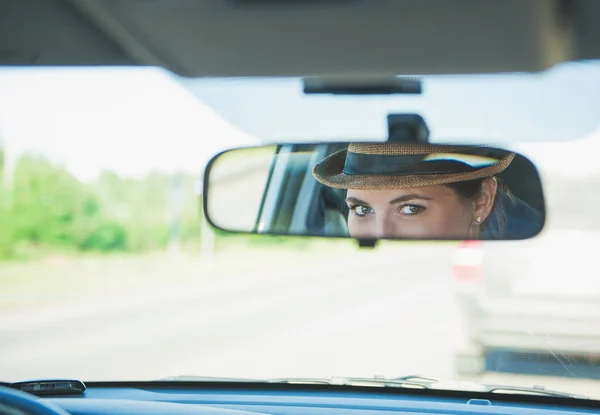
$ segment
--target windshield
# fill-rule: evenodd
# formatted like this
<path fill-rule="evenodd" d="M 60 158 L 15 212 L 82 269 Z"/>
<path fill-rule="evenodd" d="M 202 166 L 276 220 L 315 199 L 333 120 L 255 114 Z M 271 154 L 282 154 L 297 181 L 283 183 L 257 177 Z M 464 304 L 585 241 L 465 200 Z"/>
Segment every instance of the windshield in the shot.
<path fill-rule="evenodd" d="M 422 77 L 424 95 L 377 97 L 305 96 L 300 79 L 182 79 L 157 69 L 109 68 L 2 69 L 0 75 L 0 166 L 2 189 L 0 203 L 0 381 L 15 381 L 36 378 L 73 378 L 83 380 L 152 380 L 181 376 L 284 380 L 292 378 L 318 379 L 424 376 L 446 382 L 460 381 L 509 386 L 544 386 L 549 389 L 600 398 L 600 279 L 593 255 L 600 229 L 596 208 L 599 196 L 600 102 L 600 62 L 562 65 L 542 74 Z M 545 230 L 534 240 L 503 242 L 383 242 L 374 249 L 360 249 L 354 240 L 230 234 L 213 230 L 202 216 L 202 175 L 209 158 L 223 149 L 271 142 L 385 140 L 387 114 L 418 113 L 426 120 L 433 142 L 448 141 L 497 145 L 523 153 L 538 166 L 544 188 L 547 216 Z M 239 205 L 230 210 L 232 215 L 249 207 Z"/>

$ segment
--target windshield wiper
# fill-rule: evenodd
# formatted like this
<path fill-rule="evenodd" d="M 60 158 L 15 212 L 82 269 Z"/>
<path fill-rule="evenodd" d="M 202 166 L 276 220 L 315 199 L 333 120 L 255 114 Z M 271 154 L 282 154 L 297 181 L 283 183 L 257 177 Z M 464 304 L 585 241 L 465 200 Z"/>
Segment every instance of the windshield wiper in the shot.
<path fill-rule="evenodd" d="M 308 384 L 323 384 L 336 385 L 359 386 L 399 387 L 422 389 L 430 389 L 429 385 L 419 382 L 414 382 L 410 380 L 405 380 L 400 378 L 390 379 L 382 377 L 375 377 L 371 378 L 363 377 L 334 377 L 330 378 L 274 378 L 265 380 L 269 383 Z"/>
<path fill-rule="evenodd" d="M 521 393 L 534 395 L 538 395 L 558 397 L 572 398 L 583 399 L 591 399 L 587 396 L 581 395 L 564 392 L 549 390 L 542 386 L 527 387 L 505 386 L 488 386 L 486 392 L 495 393 Z"/>
<path fill-rule="evenodd" d="M 371 378 L 353 377 L 311 378 L 293 378 L 267 379 L 268 383 L 323 384 L 357 386 L 402 387 L 424 389 L 448 390 L 493 393 L 520 394 L 583 399 L 591 399 L 587 396 L 557 391 L 547 389 L 543 386 L 523 387 L 519 386 L 489 385 L 472 382 L 443 382 L 437 379 L 433 378 L 415 375 L 394 378 L 376 377 Z"/>
<path fill-rule="evenodd" d="M 401 379 L 387 379 L 383 377 L 366 378 L 360 377 L 343 377 L 321 378 L 280 378 L 258 379 L 228 378 L 195 376 L 175 376 L 159 380 L 166 381 L 195 382 L 231 382 L 254 383 L 276 383 L 299 384 L 323 384 L 338 385 L 361 386 L 400 387 L 423 389 L 428 389 L 427 385 L 423 383 L 414 382 L 409 379 L 405 380 Z M 428 378 L 417 378 L 421 380 Z"/>
<path fill-rule="evenodd" d="M 392 387 L 420 389 L 447 390 L 488 393 L 521 394 L 582 399 L 591 399 L 587 396 L 557 391 L 547 389 L 542 386 L 525 387 L 519 386 L 489 385 L 473 382 L 450 381 L 446 382 L 433 378 L 416 375 L 411 375 L 402 377 L 388 378 L 382 376 L 366 377 L 294 378 L 247 379 L 191 376 L 177 376 L 161 380 L 192 382 L 222 382 L 265 383 L 306 384 L 316 384 L 350 386 Z"/>
<path fill-rule="evenodd" d="M 571 398 L 584 399 L 591 399 L 587 396 L 557 391 L 547 389 L 543 386 L 537 385 L 532 387 L 497 385 L 489 385 L 471 382 L 442 382 L 437 379 L 419 376 L 406 376 L 393 379 L 408 380 L 428 385 L 432 389 L 442 389 L 463 390 L 478 391 L 486 393 L 518 393 L 532 395 L 536 395 Z"/>

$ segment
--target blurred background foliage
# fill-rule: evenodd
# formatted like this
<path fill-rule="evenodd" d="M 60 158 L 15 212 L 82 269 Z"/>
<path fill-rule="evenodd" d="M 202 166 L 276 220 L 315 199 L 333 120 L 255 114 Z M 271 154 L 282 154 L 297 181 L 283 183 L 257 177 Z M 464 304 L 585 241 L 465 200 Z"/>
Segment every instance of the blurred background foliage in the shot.
<path fill-rule="evenodd" d="M 171 227 L 175 226 L 180 244 L 198 242 L 200 234 L 199 198 L 195 191 L 198 178 L 188 175 L 173 176 L 161 173 L 152 173 L 141 179 L 122 178 L 112 172 L 104 172 L 93 182 L 82 182 L 63 168 L 35 155 L 23 155 L 17 161 L 9 178 L 4 167 L 0 169 L 3 188 L 0 197 L 2 216 L 0 228 L 0 258 L 12 258 L 49 250 L 67 251 L 124 252 L 135 252 L 165 249 L 168 244 Z M 177 194 L 173 194 L 174 189 L 178 190 Z"/>

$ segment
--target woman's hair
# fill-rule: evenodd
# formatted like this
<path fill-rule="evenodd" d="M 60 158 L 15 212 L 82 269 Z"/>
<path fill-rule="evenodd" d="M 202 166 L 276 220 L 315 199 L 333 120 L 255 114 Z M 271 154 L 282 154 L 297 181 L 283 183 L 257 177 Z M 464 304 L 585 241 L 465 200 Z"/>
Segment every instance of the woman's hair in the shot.
<path fill-rule="evenodd" d="M 482 224 L 483 231 L 486 232 L 486 224 L 490 222 L 489 219 L 494 217 L 497 225 L 496 232 L 500 234 L 500 235 L 489 235 L 487 236 L 499 237 L 503 232 L 507 221 L 507 213 L 506 213 L 502 202 L 505 198 L 512 199 L 512 195 L 508 189 L 500 183 L 498 179 L 494 177 L 491 177 L 496 179 L 498 185 L 491 213 Z M 481 191 L 483 182 L 490 177 L 478 179 L 445 184 L 457 193 L 460 198 L 471 201 L 477 198 Z"/>

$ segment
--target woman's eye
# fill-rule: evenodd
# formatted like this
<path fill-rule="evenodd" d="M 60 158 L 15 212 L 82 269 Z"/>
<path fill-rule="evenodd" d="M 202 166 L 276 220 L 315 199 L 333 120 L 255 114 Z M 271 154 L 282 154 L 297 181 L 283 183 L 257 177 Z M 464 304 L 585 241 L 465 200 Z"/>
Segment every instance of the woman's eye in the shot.
<path fill-rule="evenodd" d="M 363 205 L 359 205 L 357 206 L 353 206 L 351 209 L 353 213 L 357 216 L 362 217 L 372 213 L 372 208 Z"/>
<path fill-rule="evenodd" d="M 405 205 L 400 207 L 399 212 L 399 213 L 403 215 L 410 216 L 418 214 L 422 212 L 425 208 L 421 206 L 417 205 Z"/>

